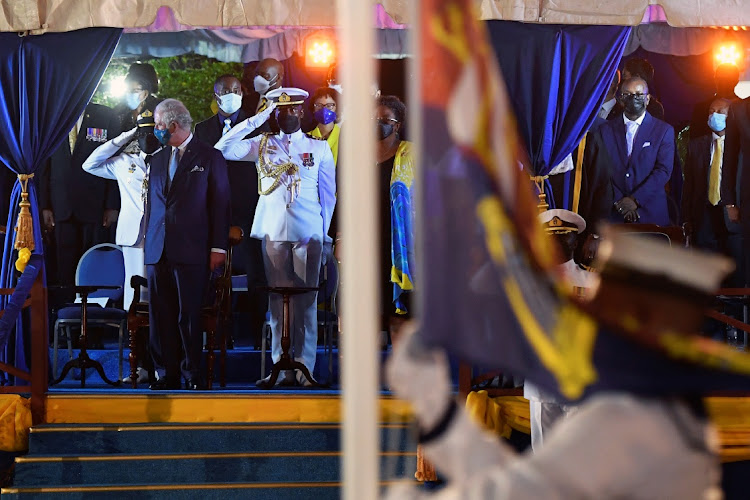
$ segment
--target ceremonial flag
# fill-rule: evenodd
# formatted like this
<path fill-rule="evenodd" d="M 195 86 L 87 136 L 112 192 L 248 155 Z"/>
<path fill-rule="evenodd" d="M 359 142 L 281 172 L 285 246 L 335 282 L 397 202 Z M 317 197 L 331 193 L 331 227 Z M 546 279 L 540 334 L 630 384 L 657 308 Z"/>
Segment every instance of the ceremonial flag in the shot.
<path fill-rule="evenodd" d="M 573 401 L 601 388 L 656 393 L 750 387 L 748 379 L 735 373 L 750 374 L 748 356 L 718 344 L 691 337 L 664 336 L 653 342 L 661 350 L 649 349 L 627 337 L 616 335 L 569 301 L 550 277 L 556 251 L 539 223 L 528 175 L 522 171 L 520 160 L 523 155 L 514 118 L 494 54 L 472 0 L 422 0 L 422 81 L 423 117 L 422 235 L 423 303 L 422 338 L 428 344 L 442 346 L 465 361 L 489 369 L 502 369 L 528 378 L 553 393 Z M 725 371 L 712 370 L 720 365 Z"/>

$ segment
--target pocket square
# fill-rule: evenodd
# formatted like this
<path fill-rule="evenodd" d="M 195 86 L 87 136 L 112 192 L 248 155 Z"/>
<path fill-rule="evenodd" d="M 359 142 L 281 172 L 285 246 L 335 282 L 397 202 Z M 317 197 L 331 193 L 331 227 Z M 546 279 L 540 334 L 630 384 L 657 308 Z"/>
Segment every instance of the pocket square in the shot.
<path fill-rule="evenodd" d="M 195 165 L 190 172 L 190 173 L 195 172 L 202 172 L 204 171 L 204 167 L 196 165 Z"/>
<path fill-rule="evenodd" d="M 648 147 L 652 144 L 649 142 L 645 142 L 642 147 L 643 148 Z"/>

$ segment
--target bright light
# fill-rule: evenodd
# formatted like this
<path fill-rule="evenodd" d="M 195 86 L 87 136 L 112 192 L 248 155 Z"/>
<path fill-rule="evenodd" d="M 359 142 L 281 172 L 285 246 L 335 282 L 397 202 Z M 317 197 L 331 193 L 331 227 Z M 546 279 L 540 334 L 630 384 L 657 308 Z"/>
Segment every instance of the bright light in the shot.
<path fill-rule="evenodd" d="M 109 86 L 109 94 L 114 97 L 120 98 L 125 94 L 127 90 L 127 86 L 125 82 L 125 76 L 120 76 L 111 80 Z"/>
<path fill-rule="evenodd" d="M 330 48 L 328 42 L 314 42 L 312 46 L 308 52 L 311 58 L 313 63 L 317 65 L 329 65 L 334 52 Z"/>
<path fill-rule="evenodd" d="M 719 65 L 724 64 L 730 64 L 739 65 L 742 58 L 742 55 L 735 44 L 727 44 L 719 47 L 715 55 L 716 60 Z"/>

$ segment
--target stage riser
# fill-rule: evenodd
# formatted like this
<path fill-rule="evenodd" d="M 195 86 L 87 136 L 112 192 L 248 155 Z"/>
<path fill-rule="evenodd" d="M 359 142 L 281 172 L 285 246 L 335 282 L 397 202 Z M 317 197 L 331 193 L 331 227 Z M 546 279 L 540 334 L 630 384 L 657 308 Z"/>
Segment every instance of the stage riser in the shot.
<path fill-rule="evenodd" d="M 204 500 L 217 500 L 238 499 L 269 500 L 289 499 L 300 500 L 339 500 L 341 493 L 339 486 L 323 487 L 312 487 L 306 487 L 226 488 L 218 489 L 187 489 L 123 491 L 119 490 L 82 492 L 78 491 L 57 491 L 46 493 L 15 493 L 2 495 L 3 500 L 8 499 L 14 499 L 33 500 L 37 499 L 48 500 L 58 499 L 69 500 L 191 500 L 199 499 Z"/>
<path fill-rule="evenodd" d="M 44 426 L 42 433 L 36 430 L 30 434 L 29 454 L 34 456 L 55 454 L 64 449 L 67 454 L 76 455 L 125 453 L 123 454 L 216 453 L 277 452 L 320 452 L 341 449 L 340 427 L 336 425 L 326 426 L 320 425 L 302 426 L 246 425 L 223 429 L 207 426 L 203 429 L 194 427 L 175 429 L 164 427 L 160 431 L 140 430 L 136 427 L 107 430 L 75 431 L 75 427 L 67 426 L 56 432 L 56 426 Z M 381 428 L 381 451 L 416 450 L 416 444 L 409 426 Z"/>
<path fill-rule="evenodd" d="M 17 462 L 15 483 L 30 487 L 37 487 L 97 485 L 137 485 L 142 484 L 163 485 L 193 483 L 267 482 L 276 483 L 330 481 L 340 481 L 341 456 L 324 455 L 285 455 L 270 454 L 263 456 L 238 458 L 234 457 L 171 458 L 165 459 L 142 458 L 107 460 L 105 456 L 88 456 L 83 459 L 76 457 L 69 460 L 46 462 Z M 380 456 L 381 479 L 393 479 L 406 476 L 407 472 L 416 470 L 416 455 L 411 454 L 396 456 Z"/>

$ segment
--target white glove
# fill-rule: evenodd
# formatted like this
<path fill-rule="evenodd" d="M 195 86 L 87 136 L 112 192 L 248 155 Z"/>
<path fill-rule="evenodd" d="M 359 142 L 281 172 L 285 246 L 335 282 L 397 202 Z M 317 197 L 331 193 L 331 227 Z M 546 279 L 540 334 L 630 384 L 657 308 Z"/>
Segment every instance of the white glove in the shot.
<path fill-rule="evenodd" d="M 395 347 L 392 356 L 387 365 L 387 374 L 389 385 L 398 397 L 412 403 L 417 418 L 424 429 L 431 430 L 445 414 L 453 399 L 449 364 L 444 351 L 437 349 L 427 349 L 420 341 L 416 333 L 416 324 L 405 326 L 402 337 Z"/>
<path fill-rule="evenodd" d="M 268 105 L 264 110 L 249 118 L 245 120 L 245 127 L 252 131 L 256 129 L 265 123 L 271 115 L 276 108 L 276 102 L 271 101 Z"/>
<path fill-rule="evenodd" d="M 128 131 L 122 133 L 111 141 L 116 147 L 121 147 L 130 142 L 135 135 L 137 131 L 137 126 Z"/>

